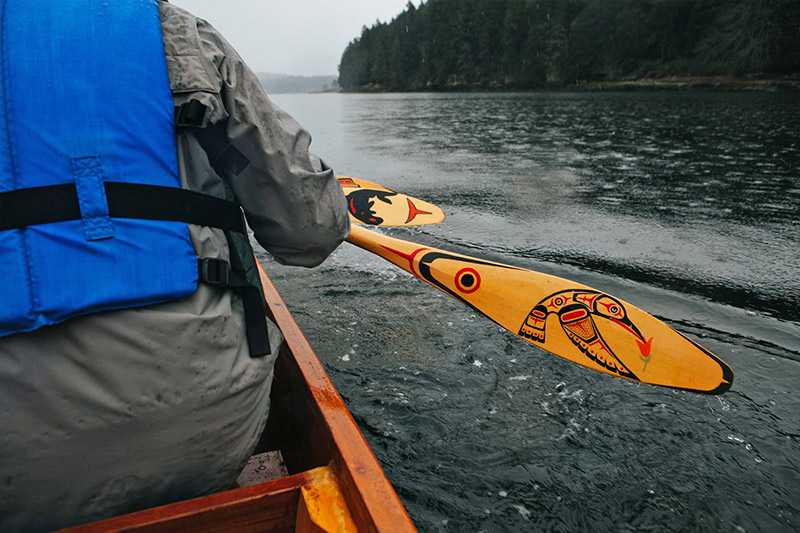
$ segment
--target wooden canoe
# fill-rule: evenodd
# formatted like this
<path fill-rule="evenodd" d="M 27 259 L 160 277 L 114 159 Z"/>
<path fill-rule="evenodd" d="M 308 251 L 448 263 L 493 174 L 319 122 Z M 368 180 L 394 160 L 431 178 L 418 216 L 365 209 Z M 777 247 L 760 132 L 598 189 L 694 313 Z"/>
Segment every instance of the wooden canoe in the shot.
<path fill-rule="evenodd" d="M 417 531 L 373 453 L 314 352 L 277 291 L 262 269 L 261 276 L 269 313 L 286 338 L 275 366 L 275 377 L 271 394 L 272 404 L 265 434 L 270 438 L 258 447 L 281 451 L 289 475 L 270 481 L 108 519 L 66 530 L 74 532 L 143 531 L 153 532 L 200 531 L 206 532 L 297 531 Z"/>

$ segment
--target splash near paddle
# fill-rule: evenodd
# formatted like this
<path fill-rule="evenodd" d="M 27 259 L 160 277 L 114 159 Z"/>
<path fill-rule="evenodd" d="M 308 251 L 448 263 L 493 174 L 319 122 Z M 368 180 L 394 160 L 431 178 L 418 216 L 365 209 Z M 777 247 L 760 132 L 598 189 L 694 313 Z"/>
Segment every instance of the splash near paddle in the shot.
<path fill-rule="evenodd" d="M 453 253 L 392 238 L 359 226 L 352 226 L 348 241 L 380 256 L 474 309 L 519 337 L 556 355 L 591 369 L 635 381 L 709 394 L 720 394 L 729 389 L 733 379 L 732 369 L 719 358 L 651 315 L 612 296 L 568 280 L 511 266 Z"/>
<path fill-rule="evenodd" d="M 348 207 L 352 222 L 370 225 L 391 226 L 412 226 L 434 224 L 444 221 L 444 214 L 440 208 L 427 202 L 401 194 L 381 186 L 362 179 L 342 176 L 338 176 L 339 182 L 343 189 L 348 202 Z"/>

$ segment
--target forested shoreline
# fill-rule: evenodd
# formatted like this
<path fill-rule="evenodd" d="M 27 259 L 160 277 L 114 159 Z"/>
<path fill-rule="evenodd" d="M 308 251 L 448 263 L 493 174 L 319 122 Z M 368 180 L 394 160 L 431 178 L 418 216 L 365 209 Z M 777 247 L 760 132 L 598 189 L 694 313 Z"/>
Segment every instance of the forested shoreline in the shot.
<path fill-rule="evenodd" d="M 345 90 L 395 90 L 400 91 L 477 89 L 512 90 L 575 86 L 658 87 L 704 86 L 721 87 L 753 86 L 800 87 L 800 0 L 427 0 L 417 8 L 411 3 L 390 23 L 376 23 L 348 45 L 339 64 L 339 85 Z"/>

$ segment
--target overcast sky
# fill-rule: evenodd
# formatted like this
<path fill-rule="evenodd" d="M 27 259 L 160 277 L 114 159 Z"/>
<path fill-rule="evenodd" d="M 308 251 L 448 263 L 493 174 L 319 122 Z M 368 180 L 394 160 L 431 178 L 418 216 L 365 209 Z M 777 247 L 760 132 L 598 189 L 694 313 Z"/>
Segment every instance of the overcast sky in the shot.
<path fill-rule="evenodd" d="M 169 0 L 173 3 L 208 21 L 222 33 L 254 71 L 301 75 L 338 75 L 338 66 L 342 53 L 349 42 L 360 35 L 363 26 L 372 26 L 376 21 L 389 22 L 404 10 L 409 0 Z M 413 4 L 418 7 L 420 0 L 413 0 Z"/>

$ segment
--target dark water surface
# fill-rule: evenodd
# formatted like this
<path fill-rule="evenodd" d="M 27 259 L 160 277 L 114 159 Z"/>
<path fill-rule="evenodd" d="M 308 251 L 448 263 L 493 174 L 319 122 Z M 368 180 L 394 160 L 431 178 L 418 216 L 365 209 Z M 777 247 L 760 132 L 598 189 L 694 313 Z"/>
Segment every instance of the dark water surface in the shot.
<path fill-rule="evenodd" d="M 362 177 L 440 205 L 448 218 L 436 227 L 383 230 L 396 237 L 568 278 L 620 297 L 666 321 L 727 361 L 735 371 L 734 387 L 724 396 L 711 397 L 637 384 L 587 370 L 539 350 L 379 258 L 346 243 L 317 270 L 282 267 L 263 256 L 266 267 L 332 377 L 420 531 L 800 531 L 800 201 L 800 108 L 797 93 L 588 93 L 396 95 L 281 95 L 274 98 L 315 136 L 312 148 L 341 174 Z"/>

